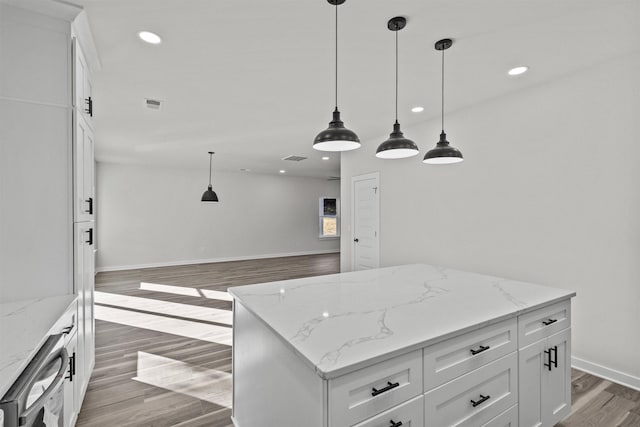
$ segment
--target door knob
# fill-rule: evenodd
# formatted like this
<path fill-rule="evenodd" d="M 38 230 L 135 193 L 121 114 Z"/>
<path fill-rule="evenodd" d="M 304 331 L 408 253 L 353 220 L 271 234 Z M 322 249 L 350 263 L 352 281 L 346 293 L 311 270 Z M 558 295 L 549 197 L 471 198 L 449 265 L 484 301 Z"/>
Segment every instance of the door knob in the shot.
<path fill-rule="evenodd" d="M 357 242 L 355 243 L 359 242 L 359 239 L 358 238 L 354 238 L 354 242 Z"/>

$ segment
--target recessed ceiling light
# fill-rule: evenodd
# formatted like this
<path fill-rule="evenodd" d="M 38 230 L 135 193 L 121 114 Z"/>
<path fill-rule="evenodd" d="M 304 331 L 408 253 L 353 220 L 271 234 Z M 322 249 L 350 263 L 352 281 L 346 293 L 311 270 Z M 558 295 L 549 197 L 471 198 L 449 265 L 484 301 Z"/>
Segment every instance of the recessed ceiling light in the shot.
<path fill-rule="evenodd" d="M 411 109 L 411 111 L 415 113 L 419 113 L 424 111 L 424 107 L 420 106 L 416 106 Z"/>
<path fill-rule="evenodd" d="M 528 71 L 529 68 L 526 66 L 520 66 L 513 68 L 508 71 L 508 75 L 513 76 L 519 75 L 524 73 Z"/>
<path fill-rule="evenodd" d="M 322 157 L 322 160 L 329 160 L 330 158 L 326 156 Z"/>
<path fill-rule="evenodd" d="M 151 44 L 159 44 L 163 41 L 162 40 L 160 36 L 152 32 L 146 31 L 140 31 L 138 34 L 139 38 L 144 41 Z"/>
<path fill-rule="evenodd" d="M 283 174 L 287 171 L 284 170 L 280 170 L 279 173 Z"/>

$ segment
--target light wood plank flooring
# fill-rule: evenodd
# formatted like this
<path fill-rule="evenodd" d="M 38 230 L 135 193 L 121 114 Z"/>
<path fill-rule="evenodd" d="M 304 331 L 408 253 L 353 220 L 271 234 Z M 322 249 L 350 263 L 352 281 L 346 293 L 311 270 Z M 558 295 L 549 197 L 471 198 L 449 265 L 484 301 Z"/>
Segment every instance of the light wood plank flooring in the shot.
<path fill-rule="evenodd" d="M 159 268 L 102 273 L 96 277 L 96 364 L 78 421 L 77 426 L 130 426 L 231 427 L 231 301 L 225 289 L 232 286 L 336 273 L 339 269 L 339 256 L 335 254 L 320 255 Z M 572 379 L 574 413 L 557 427 L 632 427 L 640 427 L 640 393 L 575 370 Z"/>

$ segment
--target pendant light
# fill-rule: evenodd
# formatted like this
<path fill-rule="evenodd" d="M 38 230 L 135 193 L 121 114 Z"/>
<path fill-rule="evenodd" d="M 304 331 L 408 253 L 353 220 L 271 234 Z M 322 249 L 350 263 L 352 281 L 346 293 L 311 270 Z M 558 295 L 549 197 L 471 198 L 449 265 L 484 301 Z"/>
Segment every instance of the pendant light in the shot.
<path fill-rule="evenodd" d="M 430 164 L 446 164 L 462 162 L 463 158 L 462 153 L 457 149 L 451 146 L 446 138 L 446 134 L 444 130 L 444 51 L 452 46 L 452 39 L 443 39 L 435 42 L 435 49 L 442 52 L 442 100 L 441 104 L 442 112 L 442 130 L 440 136 L 440 140 L 436 145 L 436 147 L 427 152 L 422 162 Z"/>
<path fill-rule="evenodd" d="M 395 122 L 393 127 L 393 131 L 390 135 L 388 139 L 379 145 L 376 152 L 376 157 L 384 159 L 395 159 L 411 157 L 418 154 L 419 150 L 416 144 L 411 140 L 404 137 L 398 121 L 398 32 L 406 26 L 406 19 L 403 17 L 394 17 L 388 21 L 387 28 L 395 33 L 396 42 L 395 45 L 395 70 L 396 76 L 395 85 Z"/>
<path fill-rule="evenodd" d="M 203 194 L 201 200 L 203 202 L 219 202 L 218 197 L 216 193 L 212 190 L 211 178 L 212 164 L 212 156 L 215 152 L 208 152 L 210 156 L 210 166 L 209 183 L 208 188 Z"/>
<path fill-rule="evenodd" d="M 335 6 L 335 109 L 333 113 L 333 120 L 329 123 L 329 127 L 317 135 L 314 141 L 313 148 L 322 151 L 347 151 L 356 149 L 361 146 L 358 136 L 352 131 L 344 126 L 344 124 L 341 120 L 337 102 L 338 96 L 338 5 L 343 4 L 346 0 L 328 0 L 328 3 Z"/>

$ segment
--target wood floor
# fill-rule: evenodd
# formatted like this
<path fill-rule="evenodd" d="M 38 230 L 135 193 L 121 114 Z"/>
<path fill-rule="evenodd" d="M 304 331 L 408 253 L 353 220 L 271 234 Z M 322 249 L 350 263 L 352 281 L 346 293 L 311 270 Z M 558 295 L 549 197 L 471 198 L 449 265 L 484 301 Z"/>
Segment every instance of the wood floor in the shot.
<path fill-rule="evenodd" d="M 335 273 L 339 271 L 339 258 L 337 254 L 320 255 L 159 268 L 102 273 L 96 277 L 96 364 L 78 420 L 77 426 L 130 426 L 231 427 L 231 301 L 225 289 L 233 286 Z M 574 370 L 572 374 L 573 415 L 556 427 L 640 427 L 640 393 L 582 372 Z"/>

